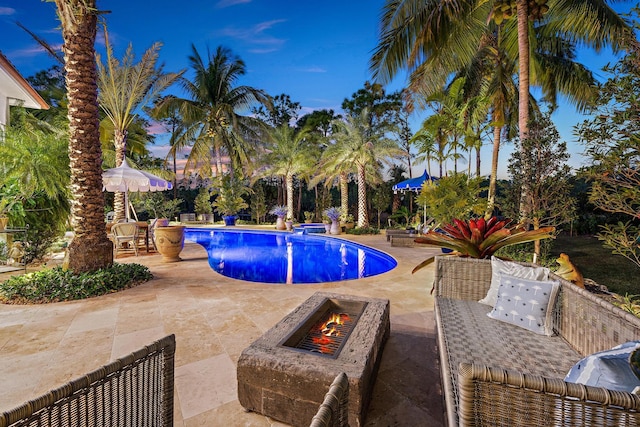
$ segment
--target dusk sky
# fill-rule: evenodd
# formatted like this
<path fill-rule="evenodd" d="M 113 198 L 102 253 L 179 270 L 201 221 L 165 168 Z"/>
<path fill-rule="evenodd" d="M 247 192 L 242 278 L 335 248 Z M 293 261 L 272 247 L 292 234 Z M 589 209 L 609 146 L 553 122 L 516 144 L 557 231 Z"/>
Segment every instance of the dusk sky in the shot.
<path fill-rule="evenodd" d="M 98 8 L 110 12 L 104 15 L 116 56 L 120 58 L 131 41 L 136 54 L 140 55 L 156 41 L 164 43 L 160 53 L 160 62 L 164 63 L 166 72 L 188 68 L 188 57 L 193 43 L 204 58 L 208 48 L 212 52 L 220 45 L 228 47 L 246 63 L 248 73 L 237 83 L 262 89 L 271 95 L 286 94 L 302 105 L 301 115 L 317 109 L 333 109 L 340 114 L 340 104 L 371 79 L 368 66 L 370 56 L 377 43 L 379 21 L 383 0 L 324 1 L 320 2 L 269 0 L 184 0 L 180 2 L 165 0 L 146 1 L 98 0 Z M 54 3 L 37 0 L 0 0 L 0 49 L 25 78 L 50 67 L 54 62 L 29 35 L 14 23 L 18 21 L 53 45 L 59 47 L 62 41 Z M 583 119 L 572 106 L 563 103 L 553 117 L 564 140 L 568 142 L 572 156 L 571 165 L 577 167 L 584 163 L 579 154 L 583 148 L 573 144 L 572 127 Z M 579 58 L 602 78 L 601 66 L 612 59 L 610 55 L 585 54 Z M 488 174 L 490 166 L 490 136 L 484 148 L 482 174 Z M 404 74 L 387 87 L 387 93 L 399 90 L 404 85 Z M 412 121 L 415 132 L 427 114 L 418 111 Z M 167 150 L 160 135 L 153 151 L 160 156 Z M 511 146 L 505 146 L 499 157 L 505 170 Z M 101 53 L 105 45 L 100 35 L 96 49 Z M 617 9 L 628 9 L 631 2 L 623 2 Z M 425 169 L 423 164 L 413 170 L 419 174 Z"/>

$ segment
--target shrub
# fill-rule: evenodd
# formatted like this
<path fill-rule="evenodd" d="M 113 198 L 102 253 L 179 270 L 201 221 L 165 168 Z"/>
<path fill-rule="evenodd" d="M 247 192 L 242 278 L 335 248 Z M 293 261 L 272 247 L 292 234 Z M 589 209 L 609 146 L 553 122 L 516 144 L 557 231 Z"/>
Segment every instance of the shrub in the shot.
<path fill-rule="evenodd" d="M 372 227 L 362 227 L 364 228 L 359 228 L 347 229 L 346 232 L 347 234 L 360 235 L 376 234 L 380 234 L 380 230 L 378 228 Z"/>
<path fill-rule="evenodd" d="M 106 294 L 129 288 L 153 278 L 152 274 L 146 266 L 135 264 L 114 264 L 110 267 L 76 275 L 69 270 L 65 270 L 60 267 L 26 274 L 19 276 L 13 276 L 0 284 L 0 301 L 11 303 L 46 303 L 82 299 Z"/>

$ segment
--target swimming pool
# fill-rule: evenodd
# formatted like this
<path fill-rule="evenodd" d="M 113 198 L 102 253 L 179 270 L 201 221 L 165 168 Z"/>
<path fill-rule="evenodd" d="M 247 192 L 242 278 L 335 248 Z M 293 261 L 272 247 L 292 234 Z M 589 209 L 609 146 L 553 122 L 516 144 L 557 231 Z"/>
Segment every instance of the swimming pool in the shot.
<path fill-rule="evenodd" d="M 187 228 L 185 234 L 185 239 L 198 243 L 207 250 L 209 264 L 213 270 L 228 277 L 247 281 L 288 284 L 317 283 L 356 279 L 381 274 L 398 266 L 394 258 L 380 251 L 352 242 L 337 238 L 281 232 Z"/>

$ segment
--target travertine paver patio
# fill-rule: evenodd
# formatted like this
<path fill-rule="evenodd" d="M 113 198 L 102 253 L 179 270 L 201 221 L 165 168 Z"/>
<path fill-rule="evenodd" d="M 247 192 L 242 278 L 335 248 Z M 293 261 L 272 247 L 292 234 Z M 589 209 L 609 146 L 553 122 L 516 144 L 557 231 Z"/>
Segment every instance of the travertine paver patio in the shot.
<path fill-rule="evenodd" d="M 163 264 L 158 254 L 119 258 L 118 262 L 136 262 L 148 265 L 155 277 L 152 281 L 132 289 L 83 301 L 28 306 L 0 305 L 0 412 L 5 411 L 170 333 L 176 333 L 175 426 L 277 426 L 281 424 L 261 415 L 245 412 L 237 401 L 236 362 L 243 349 L 317 290 L 391 299 L 391 335 L 386 345 L 366 423 L 370 426 L 437 426 L 443 423 L 431 297 L 432 267 L 412 275 L 411 271 L 416 264 L 434 253 L 434 249 L 391 247 L 383 236 L 342 236 L 386 251 L 398 260 L 399 266 L 389 273 L 365 279 L 314 285 L 276 285 L 245 282 L 227 278 L 212 271 L 208 265 L 205 250 L 197 244 L 186 243 L 180 263 Z"/>

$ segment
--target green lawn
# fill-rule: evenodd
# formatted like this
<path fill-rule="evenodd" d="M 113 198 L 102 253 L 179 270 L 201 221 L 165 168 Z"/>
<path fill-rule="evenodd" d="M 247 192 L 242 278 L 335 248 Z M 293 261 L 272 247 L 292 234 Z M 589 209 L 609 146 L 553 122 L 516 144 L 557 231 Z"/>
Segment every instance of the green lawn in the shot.
<path fill-rule="evenodd" d="M 591 236 L 572 236 L 562 235 L 555 239 L 551 253 L 555 259 L 561 253 L 566 253 L 570 259 L 578 268 L 585 278 L 588 278 L 608 287 L 610 291 L 623 295 L 628 294 L 633 295 L 640 294 L 640 269 L 632 262 L 621 256 L 612 254 L 610 249 L 604 247 L 601 241 Z"/>

